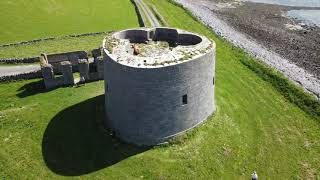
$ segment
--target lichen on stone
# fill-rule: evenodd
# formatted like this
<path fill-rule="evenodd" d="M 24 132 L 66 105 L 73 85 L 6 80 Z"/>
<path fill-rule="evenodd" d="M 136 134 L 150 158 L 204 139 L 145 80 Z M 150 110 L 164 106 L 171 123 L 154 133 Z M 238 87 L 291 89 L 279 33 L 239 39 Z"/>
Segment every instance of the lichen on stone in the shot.
<path fill-rule="evenodd" d="M 106 37 L 105 46 L 107 50 L 111 53 L 113 52 L 113 48 L 117 46 L 119 44 L 120 40 L 116 38 L 111 35 L 110 35 Z"/>
<path fill-rule="evenodd" d="M 166 66 L 174 64 L 181 63 L 185 61 L 191 60 L 197 56 L 204 54 L 213 47 L 211 41 L 205 37 L 201 37 L 200 43 L 187 45 L 185 43 L 180 45 L 176 40 L 173 44 L 171 40 L 165 41 L 158 41 L 150 39 L 140 42 L 133 39 L 129 40 L 124 38 L 122 39 L 116 38 L 122 35 L 116 33 L 109 36 L 105 40 L 105 47 L 109 52 L 113 59 L 114 59 L 119 63 L 131 66 L 144 68 L 149 67 Z M 180 32 L 184 34 L 187 32 Z"/>

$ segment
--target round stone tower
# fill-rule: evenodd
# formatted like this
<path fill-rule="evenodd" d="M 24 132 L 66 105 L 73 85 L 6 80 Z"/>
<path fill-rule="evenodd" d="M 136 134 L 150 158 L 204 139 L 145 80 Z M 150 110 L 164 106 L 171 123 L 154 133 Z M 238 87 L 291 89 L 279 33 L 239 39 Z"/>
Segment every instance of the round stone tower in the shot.
<path fill-rule="evenodd" d="M 116 136 L 127 142 L 140 145 L 153 145 L 162 143 L 170 138 L 196 126 L 203 122 L 209 116 L 215 111 L 214 93 L 215 79 L 215 43 L 202 36 L 181 30 L 166 28 L 153 28 L 149 29 L 136 29 L 126 30 L 114 33 L 105 38 L 103 44 L 103 51 L 105 62 L 105 80 L 106 122 Z"/>

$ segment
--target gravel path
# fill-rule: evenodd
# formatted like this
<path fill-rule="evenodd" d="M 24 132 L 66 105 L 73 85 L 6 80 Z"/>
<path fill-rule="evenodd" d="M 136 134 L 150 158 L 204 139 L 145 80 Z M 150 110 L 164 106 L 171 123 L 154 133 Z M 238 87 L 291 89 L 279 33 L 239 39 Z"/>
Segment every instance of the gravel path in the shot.
<path fill-rule="evenodd" d="M 260 44 L 249 38 L 245 35 L 235 30 L 230 26 L 219 18 L 208 8 L 198 1 L 190 0 L 175 0 L 189 10 L 205 24 L 212 28 L 217 34 L 221 36 L 235 45 L 244 49 L 249 53 L 255 56 L 284 74 L 291 80 L 302 87 L 309 92 L 313 93 L 320 99 L 320 80 L 305 70 L 292 63 L 288 60 L 275 53 L 270 51 L 266 48 Z"/>
<path fill-rule="evenodd" d="M 25 65 L 21 66 L 0 66 L 0 77 L 21 74 L 32 72 L 40 70 L 40 66 L 38 65 Z"/>
<path fill-rule="evenodd" d="M 144 13 L 146 17 L 147 15 L 146 19 L 147 18 L 151 24 L 152 27 L 159 27 L 161 26 L 159 22 L 148 6 L 145 4 L 143 0 L 136 0 L 136 2 L 140 8 L 140 12 L 142 10 Z"/>

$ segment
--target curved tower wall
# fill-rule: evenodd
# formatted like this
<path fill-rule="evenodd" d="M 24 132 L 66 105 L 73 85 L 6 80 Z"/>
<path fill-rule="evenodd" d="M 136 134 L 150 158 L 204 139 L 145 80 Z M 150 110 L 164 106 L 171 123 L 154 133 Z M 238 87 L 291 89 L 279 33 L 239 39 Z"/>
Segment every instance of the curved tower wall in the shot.
<path fill-rule="evenodd" d="M 174 65 L 155 68 L 140 68 L 123 65 L 113 60 L 109 55 L 108 51 L 104 48 L 105 68 L 105 87 L 106 91 L 105 95 L 107 119 L 106 122 L 114 132 L 116 136 L 127 142 L 142 145 L 152 145 L 164 142 L 169 138 L 193 127 L 194 127 L 202 122 L 215 111 L 214 94 L 215 58 L 215 48 L 195 59 Z"/>

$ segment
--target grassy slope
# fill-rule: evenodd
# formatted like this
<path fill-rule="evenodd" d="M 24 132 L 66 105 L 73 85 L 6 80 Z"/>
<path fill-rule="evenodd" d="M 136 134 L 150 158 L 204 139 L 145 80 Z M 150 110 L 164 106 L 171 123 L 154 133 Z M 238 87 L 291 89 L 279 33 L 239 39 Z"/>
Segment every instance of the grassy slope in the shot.
<path fill-rule="evenodd" d="M 7 0 L 1 0 L 0 5 L 1 9 L 0 14 L 0 20 L 1 24 L 0 29 L 0 44 L 36 39 L 51 36 L 58 36 L 68 34 L 77 34 L 91 32 L 96 32 L 120 29 L 130 27 L 138 27 L 138 21 L 135 12 L 130 0 L 80 0 L 76 1 L 70 0 L 17 0 L 13 1 Z"/>
<path fill-rule="evenodd" d="M 264 81 L 240 62 L 244 55 L 216 37 L 202 25 L 195 21 L 183 10 L 170 4 L 165 0 L 153 0 L 154 4 L 170 25 L 201 33 L 213 38 L 217 44 L 216 87 L 216 96 L 218 111 L 214 117 L 209 118 L 205 124 L 188 134 L 188 139 L 179 143 L 165 147 L 159 147 L 146 151 L 122 144 L 109 138 L 103 130 L 97 127 L 103 117 L 103 101 L 102 97 L 87 100 L 103 93 L 103 87 L 102 82 L 91 83 L 79 88 L 61 88 L 57 90 L 25 97 L 28 93 L 37 92 L 38 82 L 25 86 L 34 80 L 0 85 L 0 148 L 0 176 L 22 178 L 27 176 L 31 179 L 42 177 L 49 177 L 62 178 L 48 169 L 49 168 L 61 175 L 74 175 L 87 174 L 81 178 L 105 178 L 112 179 L 135 178 L 162 179 L 167 178 L 178 179 L 210 179 L 218 176 L 224 179 L 248 179 L 254 169 L 258 171 L 260 178 L 275 179 L 304 178 L 320 177 L 315 173 L 320 171 L 320 126 L 319 121 L 309 116 L 299 108 L 289 102 L 270 84 Z M 49 165 L 45 166 L 44 158 Z M 24 92 L 21 87 L 28 88 Z"/>

